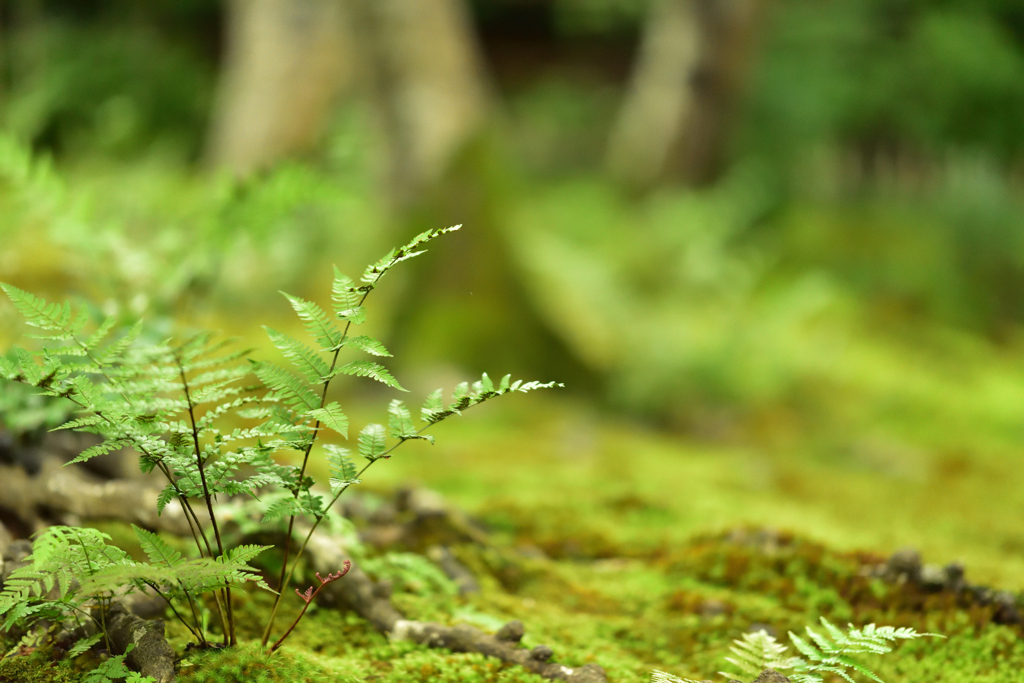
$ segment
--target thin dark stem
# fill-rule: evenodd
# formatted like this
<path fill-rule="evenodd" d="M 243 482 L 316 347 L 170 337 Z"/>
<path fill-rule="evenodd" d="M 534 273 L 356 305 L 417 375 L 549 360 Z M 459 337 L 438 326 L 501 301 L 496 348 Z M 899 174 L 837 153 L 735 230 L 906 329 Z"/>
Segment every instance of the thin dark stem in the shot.
<path fill-rule="evenodd" d="M 299 614 L 283 635 L 273 644 L 269 650 L 270 654 L 278 649 L 286 638 L 289 636 L 292 631 L 297 625 L 309 607 L 309 601 L 304 606 Z"/>
<path fill-rule="evenodd" d="M 180 361 L 176 359 L 188 407 L 197 462 L 199 472 L 205 500 L 217 544 L 219 557 L 224 555 L 223 545 L 217 522 L 212 505 L 212 499 L 206 479 L 194 410 L 194 405 L 191 398 L 189 388 L 184 369 Z M 226 604 L 226 620 L 224 638 L 226 644 L 234 646 L 236 642 L 234 628 L 230 586 L 224 588 L 224 597 Z"/>
<path fill-rule="evenodd" d="M 287 583 L 290 583 L 299 559 L 300 559 L 313 533 L 342 494 L 348 489 L 350 485 L 346 485 L 337 492 L 325 508 L 323 514 L 317 515 L 313 524 L 307 533 L 295 557 L 290 571 L 287 576 Z M 407 441 L 414 440 L 411 438 L 403 438 L 390 448 L 386 450 L 373 460 L 370 461 L 356 474 L 355 479 L 359 479 L 374 463 L 389 456 L 395 449 Z M 428 429 L 438 423 L 434 422 L 423 427 L 416 432 L 415 436 L 419 436 Z"/>
<path fill-rule="evenodd" d="M 182 506 L 193 537 L 198 549 L 200 557 L 203 557 L 203 544 L 200 543 L 199 536 L 205 544 L 209 555 L 213 556 L 208 540 L 203 530 L 194 510 L 189 503 L 187 498 L 177 485 L 171 473 L 164 463 L 160 462 L 158 466 L 176 492 L 178 499 Z"/>
<path fill-rule="evenodd" d="M 169 470 L 160 458 L 155 457 L 130 434 L 125 437 L 132 441 L 134 448 L 144 455 L 152 459 L 174 489 L 183 507 L 199 552 L 202 557 L 203 550 L 196 535 L 196 530 L 191 527 L 193 519 L 211 558 L 213 554 L 208 541 L 196 515 L 186 497 L 178 486 Z M 64 396 L 69 400 L 85 410 L 89 411 L 115 427 L 119 426 L 106 415 L 87 406 L 72 396 Z"/>
<path fill-rule="evenodd" d="M 100 604 L 100 622 L 101 629 L 104 635 L 104 639 L 108 652 L 110 651 L 110 643 L 105 621 L 106 608 L 104 606 L 103 599 L 101 596 L 97 598 Z M 84 558 L 88 567 L 89 575 L 93 576 L 96 572 L 86 546 L 82 539 L 81 535 L 76 528 L 74 534 L 82 548 Z"/>
<path fill-rule="evenodd" d="M 72 604 L 68 603 L 66 606 L 70 608 L 75 612 L 80 612 L 84 615 L 90 619 L 99 627 L 101 631 L 103 630 L 102 623 L 93 616 L 87 611 L 83 609 Z M 76 621 L 81 627 L 81 623 L 78 619 L 77 614 L 75 614 Z"/>
<path fill-rule="evenodd" d="M 107 609 L 102 598 L 99 598 L 100 606 L 100 625 L 104 636 L 104 640 L 107 651 L 112 653 L 111 645 L 105 619 Z"/>
<path fill-rule="evenodd" d="M 146 580 L 142 581 L 156 592 L 167 604 L 181 623 L 184 625 L 201 644 L 205 644 L 204 638 L 192 628 L 175 608 L 170 598 L 163 593 L 153 582 Z M 186 597 L 188 594 L 186 591 Z M 195 616 L 194 610 L 193 615 Z"/>
<path fill-rule="evenodd" d="M 286 534 L 281 571 L 278 582 L 278 593 L 276 597 L 261 640 L 261 645 L 265 646 L 269 640 L 285 586 L 291 579 L 294 569 L 286 575 L 291 548 L 292 536 L 295 519 L 295 515 L 290 515 L 288 529 Z M 294 492 L 294 498 L 298 497 L 308 460 L 320 426 L 320 421 L 316 420 L 310 440 L 304 454 L 298 478 L 298 484 Z M 347 321 L 341 337 L 338 348 L 334 353 L 328 374 L 330 376 L 337 364 L 341 349 L 352 323 Z M 326 398 L 331 379 L 327 379 L 324 383 L 320 401 L 320 409 L 326 404 Z M 367 290 L 358 302 L 357 307 L 362 306 L 369 294 Z M 379 276 L 374 280 L 374 286 L 379 279 Z"/>

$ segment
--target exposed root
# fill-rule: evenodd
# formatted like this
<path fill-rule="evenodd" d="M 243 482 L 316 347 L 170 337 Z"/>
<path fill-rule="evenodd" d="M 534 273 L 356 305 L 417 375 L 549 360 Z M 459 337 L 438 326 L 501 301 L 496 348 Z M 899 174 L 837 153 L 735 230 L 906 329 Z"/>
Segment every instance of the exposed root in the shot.
<path fill-rule="evenodd" d="M 517 646 L 523 634 L 522 624 L 517 621 L 508 623 L 495 635 L 490 635 L 472 627 L 461 625 L 450 627 L 431 622 L 405 620 L 390 602 L 390 586 L 376 583 L 357 567 L 353 567 L 344 580 L 333 583 L 322 591 L 325 599 L 344 603 L 372 623 L 379 631 L 389 634 L 394 640 L 408 640 L 431 647 L 448 649 L 454 652 L 474 652 L 519 665 L 548 679 L 566 681 L 570 683 L 607 683 L 603 668 L 594 663 L 578 667 L 570 667 L 549 661 L 554 654 L 549 647 L 541 645 L 530 650 Z M 314 565 L 324 567 L 341 566 L 347 558 L 343 548 L 332 538 L 313 534 L 306 551 Z"/>

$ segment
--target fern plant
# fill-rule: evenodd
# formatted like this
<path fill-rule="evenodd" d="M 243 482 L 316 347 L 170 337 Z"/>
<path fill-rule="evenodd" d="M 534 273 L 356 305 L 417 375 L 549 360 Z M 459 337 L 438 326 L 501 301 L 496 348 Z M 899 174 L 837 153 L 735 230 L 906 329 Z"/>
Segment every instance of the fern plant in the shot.
<path fill-rule="evenodd" d="M 335 269 L 330 313 L 311 301 L 284 294 L 310 336 L 311 345 L 266 327 L 266 333 L 292 367 L 250 359 L 250 349 L 236 349 L 204 332 L 177 342 L 141 343 L 141 321 L 124 332 L 116 332 L 113 318 L 92 326 L 88 313 L 50 302 L 5 283 L 0 286 L 45 344 L 34 354 L 19 348 L 0 360 L 0 376 L 31 385 L 44 395 L 66 399 L 78 409 L 76 417 L 60 427 L 99 434 L 104 440 L 80 453 L 69 465 L 124 447 L 136 451 L 142 472 L 158 471 L 167 482 L 157 501 L 158 513 L 174 500 L 180 504 L 190 527 L 196 556 L 187 560 L 153 533 L 136 527 L 135 533 L 150 562 L 134 562 L 97 532 L 61 526 L 45 532 L 33 544 L 32 564 L 16 573 L 0 595 L 0 612 L 5 630 L 28 619 L 92 618 L 92 611 L 103 635 L 105 609 L 118 595 L 148 586 L 162 596 L 203 647 L 209 643 L 200 595 L 211 593 L 225 645 L 236 644 L 231 587 L 250 582 L 277 594 L 261 640 L 267 646 L 280 602 L 308 542 L 340 496 L 376 462 L 389 458 L 406 441 L 434 439 L 424 431 L 443 420 L 500 395 L 557 386 L 553 383 L 512 381 L 508 375 L 495 384 L 485 373 L 478 382 L 457 385 L 448 403 L 439 389 L 427 397 L 419 411 L 421 426 L 414 424 L 411 411 L 400 399 L 389 402 L 387 424 L 368 424 L 359 432 L 355 453 L 365 461 L 358 466 L 351 451 L 318 438 L 328 431 L 347 439 L 350 423 L 339 403 L 326 400 L 333 380 L 343 375 L 369 378 L 405 392 L 385 366 L 364 356 L 343 363 L 343 351 L 379 358 L 391 355 L 377 339 L 349 332 L 366 320 L 365 300 L 394 265 L 424 253 L 424 244 L 459 227 L 428 230 L 368 267 L 356 283 Z M 263 521 L 289 520 L 276 591 L 265 584 L 247 564 L 267 546 L 226 547 L 214 502 L 242 494 L 266 501 Z M 329 498 L 314 493 L 308 466 L 316 446 L 330 467 Z M 299 515 L 311 519 L 308 531 L 293 553 L 293 529 Z M 277 650 L 304 614 L 305 609 L 269 649 Z M 275 455 L 298 454 L 298 466 L 278 464 Z"/>
<path fill-rule="evenodd" d="M 920 633 L 913 629 L 871 624 L 859 629 L 850 624 L 845 632 L 823 617 L 820 619 L 824 632 L 819 632 L 807 626 L 805 638 L 789 632 L 790 640 L 802 656 L 790 656 L 785 653 L 789 649 L 763 630 L 745 634 L 729 648 L 733 656 L 724 659 L 736 668 L 737 672 L 720 672 L 724 677 L 735 678 L 739 676 L 756 677 L 766 668 L 782 671 L 793 671 L 786 675 L 795 683 L 823 683 L 824 675 L 834 674 L 851 683 L 855 683 L 853 674 L 859 674 L 879 683 L 885 683 L 859 659 L 859 655 L 870 654 L 880 655 L 892 652 L 894 641 L 921 638 L 926 636 L 943 637 L 937 634 Z M 652 673 L 652 683 L 699 683 L 657 670 Z"/>
<path fill-rule="evenodd" d="M 125 658 L 136 645 L 132 643 L 127 646 L 124 653 L 110 657 L 94 669 L 83 676 L 83 683 L 111 683 L 118 679 L 124 679 L 124 683 L 156 683 L 155 679 L 149 676 L 143 676 L 137 672 L 130 670 L 124 662 Z"/>

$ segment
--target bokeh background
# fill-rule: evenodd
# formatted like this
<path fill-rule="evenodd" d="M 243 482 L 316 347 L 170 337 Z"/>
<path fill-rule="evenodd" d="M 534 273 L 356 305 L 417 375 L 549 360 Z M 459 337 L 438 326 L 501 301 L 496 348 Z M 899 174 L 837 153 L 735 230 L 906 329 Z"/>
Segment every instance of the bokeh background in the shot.
<path fill-rule="evenodd" d="M 840 547 L 888 551 L 909 543 L 937 562 L 965 559 L 972 578 L 1024 589 L 1024 63 L 1024 3 L 1012 0 L 5 0 L 0 14 L 0 279 L 54 298 L 85 296 L 101 311 L 144 316 L 156 333 L 211 326 L 270 352 L 258 323 L 298 329 L 278 289 L 325 302 L 333 263 L 351 274 L 422 229 L 460 223 L 465 227 L 392 276 L 371 302 L 371 329 L 396 355 L 389 367 L 417 396 L 483 372 L 565 382 L 567 389 L 481 409 L 426 446 L 378 470 L 370 487 L 416 481 L 438 489 L 513 534 L 525 529 L 552 554 L 595 556 L 662 544 L 740 523 L 789 529 Z M 339 388 L 355 416 L 379 421 L 387 398 L 358 384 Z M 5 346 L 25 333 L 11 306 L 0 306 L 0 335 Z"/>

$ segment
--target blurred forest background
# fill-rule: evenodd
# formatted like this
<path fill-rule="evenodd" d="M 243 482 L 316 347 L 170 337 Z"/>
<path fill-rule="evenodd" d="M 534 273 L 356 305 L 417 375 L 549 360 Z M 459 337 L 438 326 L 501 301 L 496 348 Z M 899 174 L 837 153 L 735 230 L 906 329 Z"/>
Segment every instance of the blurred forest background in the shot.
<path fill-rule="evenodd" d="M 372 302 L 374 331 L 397 356 L 391 368 L 416 391 L 482 371 L 566 382 L 570 393 L 544 399 L 544 415 L 573 413 L 551 432 L 569 460 L 608 448 L 625 469 L 646 438 L 717 453 L 721 466 L 706 480 L 736 492 L 728 502 L 691 512 L 692 525 L 713 525 L 755 510 L 762 522 L 841 528 L 844 513 L 850 542 L 913 543 L 977 559 L 993 578 L 1010 559 L 1024 570 L 1022 443 L 1024 404 L 1024 4 L 1016 0 L 39 0 L 5 0 L 0 7 L 0 279 L 56 298 L 84 294 L 108 311 L 143 316 L 162 333 L 177 324 L 213 326 L 266 347 L 252 321 L 288 328 L 291 314 L 276 290 L 324 299 L 332 262 L 351 273 L 422 228 L 465 224 L 401 274 Z M 820 519 L 799 507 L 728 511 L 749 497 L 835 507 Z M 692 475 L 654 497 L 690 498 L 702 475 Z M 1 308 L 0 331 L 6 345 L 21 330 L 10 307 Z M 632 441 L 601 431 L 626 414 Z M 874 536 L 865 536 L 865 508 L 878 509 Z M 911 521 L 900 526 L 882 512 L 891 505 Z M 533 413 L 509 427 L 525 432 Z"/>

